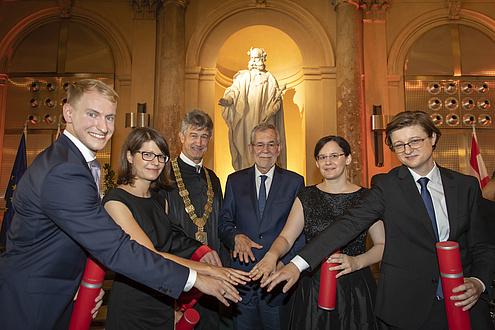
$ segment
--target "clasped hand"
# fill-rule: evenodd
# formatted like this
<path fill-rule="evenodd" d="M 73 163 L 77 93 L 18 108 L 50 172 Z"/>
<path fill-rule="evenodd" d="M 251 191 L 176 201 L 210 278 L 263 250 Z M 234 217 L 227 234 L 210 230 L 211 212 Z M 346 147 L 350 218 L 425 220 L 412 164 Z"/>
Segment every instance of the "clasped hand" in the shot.
<path fill-rule="evenodd" d="M 345 254 L 339 253 L 335 253 L 327 259 L 327 263 L 336 263 L 340 265 L 334 266 L 329 268 L 330 271 L 339 271 L 336 276 L 337 279 L 343 275 L 351 273 L 362 268 L 359 263 L 359 259 Z"/>
<path fill-rule="evenodd" d="M 483 286 L 480 281 L 474 278 L 464 278 L 464 284 L 457 287 L 452 290 L 454 294 L 459 294 L 450 296 L 450 300 L 457 301 L 455 304 L 456 307 L 463 307 L 463 311 L 467 311 L 475 305 L 483 291 Z M 448 294 L 444 293 L 445 299 L 448 299 Z"/>

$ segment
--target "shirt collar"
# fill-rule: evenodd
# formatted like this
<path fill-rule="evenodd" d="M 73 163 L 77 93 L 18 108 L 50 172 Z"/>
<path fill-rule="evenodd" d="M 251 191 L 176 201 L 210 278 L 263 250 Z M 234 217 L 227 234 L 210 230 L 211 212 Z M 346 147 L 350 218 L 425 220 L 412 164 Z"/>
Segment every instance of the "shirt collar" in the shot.
<path fill-rule="evenodd" d="M 200 163 L 197 164 L 186 156 L 182 151 L 179 157 L 182 161 L 188 165 L 195 167 L 198 165 L 201 165 L 199 166 L 203 167 L 203 159 L 201 159 Z"/>
<path fill-rule="evenodd" d="M 82 154 L 85 159 L 88 163 L 96 159 L 96 157 L 94 153 L 79 140 L 73 135 L 66 130 L 64 130 L 63 134 L 67 136 L 75 145 L 77 148 Z"/>
<path fill-rule="evenodd" d="M 441 184 L 441 178 L 439 169 L 435 162 L 434 161 L 434 166 L 430 172 L 426 175 L 425 176 L 421 176 L 409 168 L 408 169 L 412 175 L 415 182 L 417 182 L 417 180 L 423 177 L 427 177 L 430 181 L 437 184 Z"/>
<path fill-rule="evenodd" d="M 254 165 L 255 169 L 256 178 L 257 178 L 262 175 L 266 175 L 269 179 L 273 179 L 274 172 L 275 168 L 275 164 L 266 174 L 261 173 L 258 169 L 256 165 Z"/>

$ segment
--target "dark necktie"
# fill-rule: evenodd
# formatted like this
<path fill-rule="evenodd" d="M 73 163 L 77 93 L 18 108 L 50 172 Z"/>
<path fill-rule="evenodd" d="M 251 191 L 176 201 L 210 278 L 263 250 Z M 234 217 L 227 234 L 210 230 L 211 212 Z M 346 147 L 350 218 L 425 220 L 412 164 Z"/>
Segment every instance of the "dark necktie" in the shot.
<path fill-rule="evenodd" d="M 421 197 L 422 197 L 430 218 L 437 241 L 438 243 L 439 239 L 439 235 L 438 230 L 435 213 L 432 199 L 430 193 L 427 188 L 427 183 L 428 185 L 429 180 L 427 177 L 423 177 L 417 180 L 421 187 Z"/>
<path fill-rule="evenodd" d="M 427 188 L 427 185 L 430 179 L 426 177 L 423 177 L 417 180 L 421 187 L 421 195 L 431 220 L 433 228 L 436 237 L 437 243 L 439 240 L 439 235 L 433 203 L 430 193 Z M 437 295 L 443 299 L 443 294 L 440 279 L 437 288 Z"/>
<path fill-rule="evenodd" d="M 89 163 L 93 178 L 98 189 L 98 194 L 99 192 L 100 181 L 101 173 L 101 169 L 99 161 L 96 159 L 93 160 L 89 162 Z"/>
<path fill-rule="evenodd" d="M 260 185 L 258 202 L 260 219 L 261 219 L 265 208 L 266 202 L 266 188 L 265 184 L 267 177 L 266 175 L 260 175 L 261 181 L 261 185 Z"/>
<path fill-rule="evenodd" d="M 196 174 L 197 172 L 199 174 L 201 171 L 201 165 L 195 165 L 196 170 Z"/>

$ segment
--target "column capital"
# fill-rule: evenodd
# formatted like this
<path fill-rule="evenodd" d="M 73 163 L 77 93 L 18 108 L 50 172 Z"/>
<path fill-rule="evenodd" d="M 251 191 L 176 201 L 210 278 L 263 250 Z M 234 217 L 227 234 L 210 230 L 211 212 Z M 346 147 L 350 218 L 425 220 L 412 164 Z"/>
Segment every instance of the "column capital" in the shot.
<path fill-rule="evenodd" d="M 133 6 L 134 10 L 134 18 L 141 19 L 146 19 L 151 20 L 156 19 L 157 8 L 158 8 L 161 3 L 161 0 L 131 0 L 131 5 Z"/>
<path fill-rule="evenodd" d="M 360 6 L 363 10 L 364 14 L 364 19 L 369 20 L 385 20 L 385 13 L 386 9 L 390 6 L 390 2 L 386 0 L 364 0 L 360 2 Z"/>
<path fill-rule="evenodd" d="M 337 5 L 345 3 L 357 5 L 355 6 L 359 8 L 360 2 L 359 0 L 332 0 L 332 5 L 337 6 Z"/>
<path fill-rule="evenodd" d="M 63 18 L 70 18 L 71 16 L 71 10 L 74 3 L 74 0 L 58 0 L 58 4 L 60 11 L 60 17 Z"/>
<path fill-rule="evenodd" d="M 459 18 L 459 14 L 461 7 L 461 0 L 445 0 L 444 5 L 445 3 L 445 7 L 447 7 L 449 11 L 448 16 L 449 14 L 449 19 L 454 20 L 458 20 Z"/>
<path fill-rule="evenodd" d="M 167 6 L 165 5 L 173 4 L 178 5 L 184 8 L 184 10 L 187 6 L 187 1 L 185 0 L 160 0 L 162 3 L 163 7 Z"/>

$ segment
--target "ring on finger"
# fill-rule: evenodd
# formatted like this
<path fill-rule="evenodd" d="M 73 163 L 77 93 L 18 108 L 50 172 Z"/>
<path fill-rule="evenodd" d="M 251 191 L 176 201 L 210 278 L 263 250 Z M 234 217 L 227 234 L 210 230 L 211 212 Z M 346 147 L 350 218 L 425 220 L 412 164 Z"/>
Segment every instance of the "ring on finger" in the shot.
<path fill-rule="evenodd" d="M 224 298 L 227 292 L 225 290 L 222 294 L 223 297 L 224 295 Z"/>

